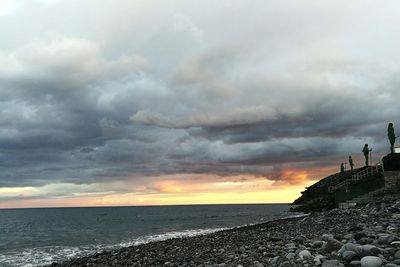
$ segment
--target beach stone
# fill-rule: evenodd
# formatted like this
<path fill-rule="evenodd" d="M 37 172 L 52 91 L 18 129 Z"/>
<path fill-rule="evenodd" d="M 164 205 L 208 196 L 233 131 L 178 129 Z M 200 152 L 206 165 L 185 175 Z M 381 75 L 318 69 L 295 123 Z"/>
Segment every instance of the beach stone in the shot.
<path fill-rule="evenodd" d="M 337 260 L 327 260 L 325 261 L 324 261 L 321 267 L 336 267 L 339 263 L 339 261 Z"/>
<path fill-rule="evenodd" d="M 346 251 L 342 254 L 342 258 L 346 261 L 349 262 L 353 260 L 353 259 L 357 257 L 357 253 L 353 251 L 349 250 L 347 251 Z"/>
<path fill-rule="evenodd" d="M 377 267 L 382 266 L 383 262 L 381 258 L 374 256 L 366 256 L 361 259 L 361 266 L 364 267 Z"/>
<path fill-rule="evenodd" d="M 389 244 L 397 239 L 393 236 L 388 234 L 379 234 L 378 241 L 381 244 Z"/>
<path fill-rule="evenodd" d="M 395 260 L 396 259 L 400 259 L 400 250 L 398 250 L 394 255 Z"/>
<path fill-rule="evenodd" d="M 361 232 L 356 232 L 354 235 L 354 239 L 358 241 L 359 240 L 362 238 L 367 236 L 365 232 L 363 231 L 359 231 Z"/>
<path fill-rule="evenodd" d="M 391 246 L 396 247 L 400 247 L 400 241 L 394 241 L 390 243 Z"/>
<path fill-rule="evenodd" d="M 359 260 L 356 260 L 352 261 L 349 263 L 351 267 L 352 266 L 361 266 L 361 262 Z"/>
<path fill-rule="evenodd" d="M 323 244 L 324 246 L 324 241 L 318 240 L 316 241 L 314 241 L 311 246 L 313 247 L 311 248 L 320 248 Z"/>
<path fill-rule="evenodd" d="M 294 244 L 296 243 L 290 243 L 286 244 L 286 247 L 289 249 L 295 249 L 298 247 Z"/>
<path fill-rule="evenodd" d="M 400 267 L 400 265 L 398 265 L 393 263 L 389 263 L 384 265 L 386 267 Z"/>
<path fill-rule="evenodd" d="M 323 242 L 324 241 L 328 241 L 329 239 L 333 239 L 333 235 L 331 234 L 323 234 L 322 237 Z"/>
<path fill-rule="evenodd" d="M 358 243 L 362 245 L 367 244 L 371 244 L 375 242 L 376 242 L 376 240 L 371 238 L 365 237 L 364 237 L 360 239 Z M 380 243 L 375 244 L 377 245 Z"/>
<path fill-rule="evenodd" d="M 353 238 L 354 236 L 354 235 L 350 233 L 345 235 L 344 236 L 343 238 L 347 240 L 349 240 Z"/>
<path fill-rule="evenodd" d="M 361 247 L 358 245 L 352 243 L 348 243 L 344 245 L 345 249 L 347 250 L 357 252 L 355 253 L 359 254 L 361 250 Z"/>
<path fill-rule="evenodd" d="M 316 255 L 314 258 L 314 262 L 316 265 L 320 265 L 322 264 L 322 260 L 323 262 L 326 258 L 325 256 L 318 254 L 320 255 Z"/>
<path fill-rule="evenodd" d="M 295 253 L 291 252 L 292 253 L 288 253 L 286 256 L 287 259 L 291 261 L 295 259 L 296 255 Z"/>
<path fill-rule="evenodd" d="M 361 225 L 354 225 L 350 227 L 349 230 L 353 232 L 363 231 L 361 230 L 363 230 L 363 226 Z"/>
<path fill-rule="evenodd" d="M 323 247 L 323 249 L 326 253 L 330 253 L 331 252 L 340 250 L 341 246 L 342 248 L 343 243 L 335 239 L 331 238 L 332 239 L 329 239 Z"/>
<path fill-rule="evenodd" d="M 371 256 L 379 254 L 380 252 L 379 248 L 375 247 L 377 246 L 366 244 L 368 245 L 362 245 L 361 247 L 361 251 L 364 256 Z"/>
<path fill-rule="evenodd" d="M 299 252 L 299 254 L 298 254 L 301 259 L 307 259 L 312 257 L 311 253 L 307 250 L 301 250 L 303 251 Z"/>
<path fill-rule="evenodd" d="M 397 250 L 398 249 L 391 247 L 389 247 L 385 249 L 388 254 L 390 255 L 394 255 Z"/>
<path fill-rule="evenodd" d="M 270 262 L 272 264 L 276 264 L 280 257 L 279 256 L 275 256 L 277 257 L 272 258 Z"/>

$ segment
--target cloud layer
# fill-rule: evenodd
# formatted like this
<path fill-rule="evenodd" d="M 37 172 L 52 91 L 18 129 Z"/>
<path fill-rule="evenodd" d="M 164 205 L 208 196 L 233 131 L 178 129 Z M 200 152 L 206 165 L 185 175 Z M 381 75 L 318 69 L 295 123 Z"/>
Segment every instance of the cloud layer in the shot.
<path fill-rule="evenodd" d="M 369 143 L 378 157 L 387 152 L 386 127 L 388 122 L 399 124 L 399 36 L 398 2 L 389 0 L 384 6 L 372 1 L 300 1 L 295 3 L 263 1 L 174 1 L 120 1 L 116 4 L 106 0 L 72 1 L 9 1 L 0 2 L 0 118 L 0 189 L 9 190 L 0 196 L 4 200 L 24 199 L 24 191 L 31 197 L 65 197 L 77 194 L 128 193 L 118 184 L 131 185 L 129 192 L 134 194 L 146 186 L 154 189 L 146 193 L 164 193 L 154 185 L 166 175 L 195 175 L 196 179 L 203 174 L 208 185 L 210 177 L 235 181 L 243 174 L 249 180 L 262 178 L 273 182 L 269 186 L 295 185 L 299 187 L 332 171 L 351 154 L 362 164 L 360 151 L 364 143 Z"/>

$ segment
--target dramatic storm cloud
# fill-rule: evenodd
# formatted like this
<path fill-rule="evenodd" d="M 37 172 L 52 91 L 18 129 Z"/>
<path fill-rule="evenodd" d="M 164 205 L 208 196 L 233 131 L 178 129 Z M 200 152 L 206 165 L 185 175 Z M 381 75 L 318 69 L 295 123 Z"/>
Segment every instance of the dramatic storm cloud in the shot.
<path fill-rule="evenodd" d="M 291 201 L 307 185 L 333 171 L 351 154 L 362 165 L 361 150 L 365 142 L 371 144 L 376 162 L 388 151 L 386 128 L 389 121 L 399 126 L 400 73 L 400 19 L 397 13 L 400 5 L 397 1 L 387 1 L 383 4 L 375 1 L 247 1 L 241 0 L 203 1 L 53 0 L 0 0 L 0 202 L 3 207 L 22 206 L 200 203 L 215 197 L 215 202 L 234 202 Z M 235 194 L 219 199 L 215 195 L 228 192 Z M 287 192 L 280 199 L 276 192 Z"/>

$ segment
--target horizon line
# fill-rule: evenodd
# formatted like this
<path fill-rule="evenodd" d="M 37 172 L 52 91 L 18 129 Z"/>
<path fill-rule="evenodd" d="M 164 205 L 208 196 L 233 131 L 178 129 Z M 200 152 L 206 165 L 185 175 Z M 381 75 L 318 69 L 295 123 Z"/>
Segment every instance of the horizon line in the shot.
<path fill-rule="evenodd" d="M 195 204 L 168 204 L 162 205 L 164 204 L 146 205 L 118 205 L 112 206 L 114 205 L 104 206 L 65 206 L 53 207 L 49 206 L 39 207 L 18 207 L 4 208 L 0 208 L 0 210 L 10 210 L 31 209 L 58 209 L 79 208 L 115 208 L 136 207 L 157 207 L 178 206 L 208 206 L 215 205 L 213 206 L 220 205 L 294 205 L 291 203 L 210 203 L 199 203 Z"/>

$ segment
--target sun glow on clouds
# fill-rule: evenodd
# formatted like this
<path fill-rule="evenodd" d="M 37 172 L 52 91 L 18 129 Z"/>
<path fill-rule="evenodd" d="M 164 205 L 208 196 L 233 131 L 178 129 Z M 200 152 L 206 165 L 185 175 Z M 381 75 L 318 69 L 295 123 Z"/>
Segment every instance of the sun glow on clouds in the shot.
<path fill-rule="evenodd" d="M 0 188 L 1 201 L 0 208 L 37 207 L 82 206 L 107 206 L 130 205 L 169 205 L 192 204 L 225 204 L 248 203 L 288 203 L 298 197 L 305 186 L 309 185 L 314 182 L 306 179 L 308 174 L 302 172 L 295 177 L 299 179 L 297 184 L 291 183 L 276 182 L 265 178 L 252 175 L 227 176 L 217 177 L 213 175 L 194 174 L 166 175 L 155 177 L 147 177 L 138 181 L 128 181 L 113 186 L 114 191 L 101 191 L 102 188 L 110 189 L 110 185 L 102 184 L 83 185 L 67 184 L 53 184 L 40 187 L 28 187 Z M 124 193 L 123 188 L 129 188 Z"/>

